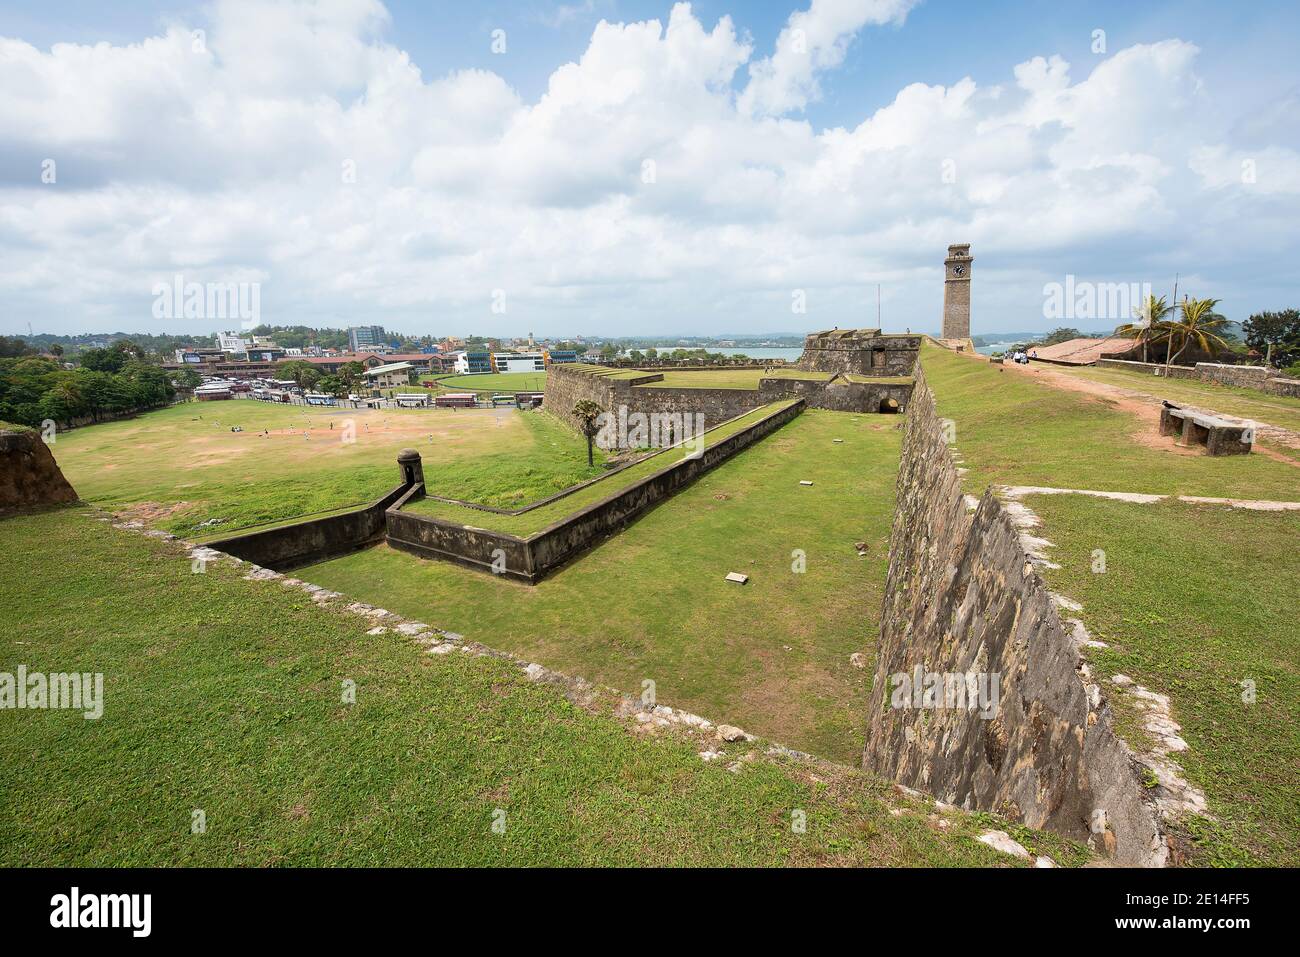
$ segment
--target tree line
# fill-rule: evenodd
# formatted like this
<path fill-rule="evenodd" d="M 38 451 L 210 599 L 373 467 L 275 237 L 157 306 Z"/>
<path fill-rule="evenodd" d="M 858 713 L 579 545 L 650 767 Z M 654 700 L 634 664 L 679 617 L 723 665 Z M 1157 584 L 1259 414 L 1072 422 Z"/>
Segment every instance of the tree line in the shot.
<path fill-rule="evenodd" d="M 1224 331 L 1230 320 L 1216 311 L 1220 300 L 1211 298 L 1198 299 L 1186 296 L 1175 304 L 1169 304 L 1164 296 L 1149 295 L 1139 309 L 1133 321 L 1116 328 L 1116 334 L 1131 339 L 1142 347 L 1143 361 L 1147 361 L 1152 349 L 1158 349 L 1166 365 L 1177 364 L 1189 349 L 1212 356 L 1239 351 L 1238 344 Z M 1300 311 L 1293 308 L 1279 311 L 1268 311 L 1254 314 L 1242 323 L 1246 347 L 1261 357 L 1264 364 L 1300 376 Z"/>
<path fill-rule="evenodd" d="M 171 379 L 158 365 L 145 361 L 142 351 L 128 340 L 121 340 L 108 349 L 88 350 L 81 355 L 81 366 L 67 370 L 58 359 L 28 354 L 0 355 L 0 420 L 36 427 L 49 420 L 62 425 L 85 419 L 96 422 L 107 418 L 167 405 L 174 399 L 176 389 Z M 10 340 L 0 344 L 9 352 L 15 351 Z"/>

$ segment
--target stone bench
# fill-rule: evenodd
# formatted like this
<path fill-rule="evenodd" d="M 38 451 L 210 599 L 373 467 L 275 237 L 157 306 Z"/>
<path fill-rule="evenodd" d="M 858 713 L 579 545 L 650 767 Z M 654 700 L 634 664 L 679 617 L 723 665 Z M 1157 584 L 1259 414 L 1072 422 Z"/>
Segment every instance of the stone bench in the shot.
<path fill-rule="evenodd" d="M 1187 447 L 1202 446 L 1208 455 L 1217 456 L 1251 453 L 1254 439 L 1254 428 L 1252 424 L 1200 413 L 1164 402 L 1161 409 L 1160 434 L 1164 436 L 1175 435 L 1177 445 Z"/>

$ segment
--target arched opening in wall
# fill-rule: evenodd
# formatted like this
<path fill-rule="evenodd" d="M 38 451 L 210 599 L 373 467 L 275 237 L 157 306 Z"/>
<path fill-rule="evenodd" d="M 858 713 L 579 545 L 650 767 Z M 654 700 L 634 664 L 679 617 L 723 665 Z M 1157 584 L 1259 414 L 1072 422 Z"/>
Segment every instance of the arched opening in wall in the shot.
<path fill-rule="evenodd" d="M 899 412 L 899 405 L 896 399 L 892 398 L 886 398 L 881 400 L 878 411 L 883 414 L 895 414 Z"/>
<path fill-rule="evenodd" d="M 403 466 L 404 480 L 406 484 L 410 485 L 415 483 L 415 470 L 413 465 L 409 463 L 404 463 Z"/>

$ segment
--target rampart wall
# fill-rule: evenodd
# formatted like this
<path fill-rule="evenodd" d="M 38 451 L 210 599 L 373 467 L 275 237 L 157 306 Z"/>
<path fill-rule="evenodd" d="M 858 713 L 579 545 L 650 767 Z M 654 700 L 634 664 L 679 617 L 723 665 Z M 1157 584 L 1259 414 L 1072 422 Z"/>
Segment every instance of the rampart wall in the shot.
<path fill-rule="evenodd" d="M 995 811 L 1031 827 L 1050 829 L 1087 843 L 1125 865 L 1144 866 L 1163 864 L 1167 851 L 1154 806 L 1145 796 L 1128 748 L 1112 731 L 1110 709 L 1098 686 L 1086 686 L 1077 670 L 1083 663 L 1070 631 L 1063 625 L 1049 591 L 1033 565 L 1002 502 L 988 490 L 976 504 L 964 495 L 933 397 L 918 366 L 903 442 L 875 678 L 863 766 L 960 807 Z M 991 715 L 964 707 L 928 706 L 913 693 L 899 697 L 900 675 L 916 678 L 920 674 L 997 676 L 999 702 Z"/>
<path fill-rule="evenodd" d="M 77 500 L 77 495 L 62 473 L 52 454 L 38 432 L 25 430 L 0 432 L 0 512 L 12 510 L 73 502 Z"/>

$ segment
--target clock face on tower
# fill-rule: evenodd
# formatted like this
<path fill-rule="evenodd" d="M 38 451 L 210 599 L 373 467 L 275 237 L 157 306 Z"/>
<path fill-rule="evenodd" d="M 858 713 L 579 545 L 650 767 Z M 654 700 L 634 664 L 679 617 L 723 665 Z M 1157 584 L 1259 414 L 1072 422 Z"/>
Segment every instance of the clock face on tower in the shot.
<path fill-rule="evenodd" d="M 962 265 L 955 265 L 952 267 L 953 275 L 957 277 L 962 277 L 965 272 L 965 267 Z"/>

